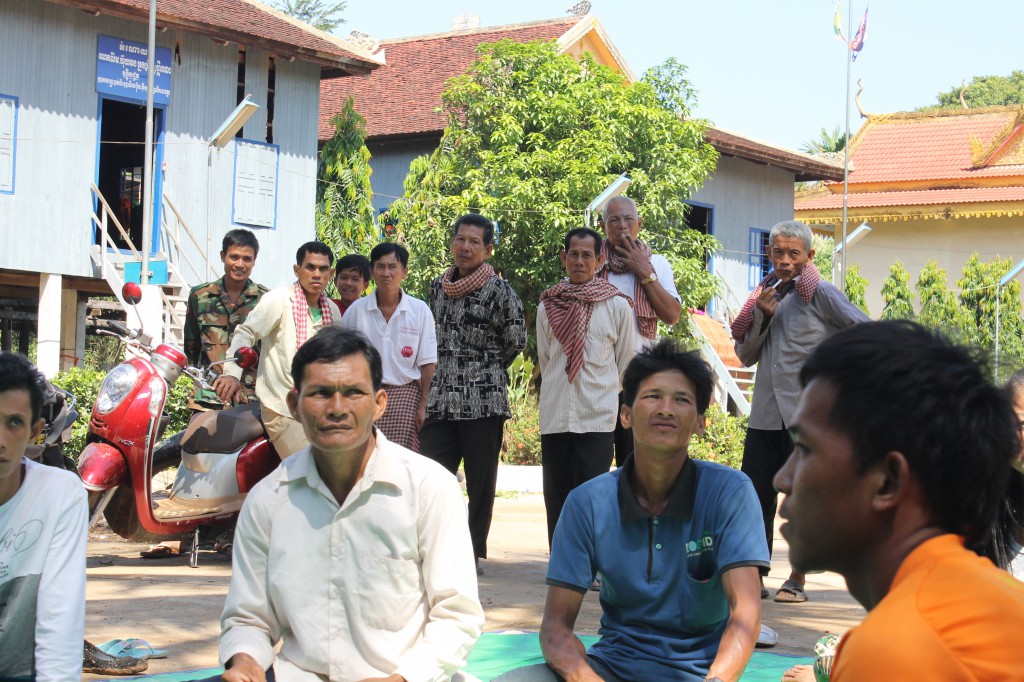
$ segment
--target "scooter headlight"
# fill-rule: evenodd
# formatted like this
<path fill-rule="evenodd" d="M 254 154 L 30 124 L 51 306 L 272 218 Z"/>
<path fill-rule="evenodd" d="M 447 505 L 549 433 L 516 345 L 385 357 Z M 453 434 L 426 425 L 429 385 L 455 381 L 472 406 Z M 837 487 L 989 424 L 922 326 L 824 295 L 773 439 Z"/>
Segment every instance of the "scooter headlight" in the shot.
<path fill-rule="evenodd" d="M 166 386 L 164 380 L 159 376 L 151 377 L 150 384 L 151 396 L 150 394 L 149 412 L 152 417 L 156 418 L 160 417 L 163 407 L 166 390 Z"/>
<path fill-rule="evenodd" d="M 98 392 L 94 407 L 99 414 L 108 414 L 119 406 L 131 391 L 137 380 L 137 370 L 131 364 L 121 364 L 114 368 L 104 379 Z"/>

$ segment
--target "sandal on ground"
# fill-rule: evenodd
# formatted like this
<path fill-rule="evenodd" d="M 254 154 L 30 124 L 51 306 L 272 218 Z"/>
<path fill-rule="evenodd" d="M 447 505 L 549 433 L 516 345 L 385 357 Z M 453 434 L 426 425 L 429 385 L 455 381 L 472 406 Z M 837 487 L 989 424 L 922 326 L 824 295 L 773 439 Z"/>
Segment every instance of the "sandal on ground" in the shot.
<path fill-rule="evenodd" d="M 774 601 L 781 603 L 802 603 L 807 601 L 808 599 L 803 586 L 791 580 L 786 580 L 776 593 Z"/>
<path fill-rule="evenodd" d="M 213 545 L 213 549 L 219 553 L 230 557 L 232 556 L 234 531 L 235 530 L 231 529 L 218 536 Z"/>
<path fill-rule="evenodd" d="M 111 640 L 97 646 L 100 650 L 116 658 L 136 658 L 140 660 L 166 658 L 167 651 L 153 648 L 150 643 L 144 640 L 135 638 L 128 638 L 130 639 Z"/>
<path fill-rule="evenodd" d="M 763 624 L 761 624 L 758 638 L 755 646 L 758 648 L 771 648 L 777 645 L 779 638 L 778 632 Z"/>
<path fill-rule="evenodd" d="M 148 667 L 148 661 L 130 657 L 114 657 L 101 650 L 85 639 L 83 654 L 83 673 L 101 674 L 118 676 L 123 675 L 133 675 L 146 671 Z"/>
<path fill-rule="evenodd" d="M 162 544 L 152 546 L 146 550 L 140 551 L 140 557 L 147 559 L 159 559 L 176 557 L 180 555 L 180 548 L 178 549 Z"/>

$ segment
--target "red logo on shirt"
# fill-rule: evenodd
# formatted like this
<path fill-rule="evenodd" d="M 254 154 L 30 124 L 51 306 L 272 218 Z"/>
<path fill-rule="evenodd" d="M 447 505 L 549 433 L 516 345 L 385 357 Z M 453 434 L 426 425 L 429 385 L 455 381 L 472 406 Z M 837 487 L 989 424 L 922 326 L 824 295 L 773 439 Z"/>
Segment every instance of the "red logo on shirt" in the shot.
<path fill-rule="evenodd" d="M 411 346 L 404 346 L 401 351 L 402 357 L 408 358 L 413 356 L 414 352 Z"/>

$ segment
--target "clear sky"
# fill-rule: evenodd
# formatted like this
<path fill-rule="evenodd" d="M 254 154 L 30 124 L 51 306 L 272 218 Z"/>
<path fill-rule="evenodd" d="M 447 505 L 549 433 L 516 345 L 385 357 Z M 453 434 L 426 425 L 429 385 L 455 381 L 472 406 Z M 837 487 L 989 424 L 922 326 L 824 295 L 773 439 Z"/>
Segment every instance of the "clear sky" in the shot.
<path fill-rule="evenodd" d="M 592 14 L 596 15 L 636 75 L 672 56 L 689 67 L 690 78 L 699 93 L 697 112 L 717 125 L 750 137 L 796 149 L 824 128 L 845 125 L 845 48 L 832 33 L 835 6 L 831 0 L 593 0 Z M 1024 0 L 876 0 L 870 7 L 865 47 L 853 66 L 853 81 L 863 78 L 862 106 L 871 114 L 906 110 L 935 103 L 935 95 L 977 75 L 1005 75 L 1024 66 Z M 465 12 L 479 16 L 483 27 L 562 17 L 576 0 L 349 0 L 338 35 L 357 28 L 381 39 L 448 31 L 453 17 Z M 864 0 L 853 0 L 854 31 L 866 7 Z M 861 123 L 851 96 L 851 130 L 855 132 Z M 843 0 L 844 26 L 850 2 Z"/>

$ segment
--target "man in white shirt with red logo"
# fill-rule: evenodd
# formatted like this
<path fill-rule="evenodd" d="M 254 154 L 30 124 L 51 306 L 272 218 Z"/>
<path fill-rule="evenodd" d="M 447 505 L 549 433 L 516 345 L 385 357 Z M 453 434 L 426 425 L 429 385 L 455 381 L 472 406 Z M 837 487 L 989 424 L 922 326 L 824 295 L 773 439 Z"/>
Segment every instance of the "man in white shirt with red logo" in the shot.
<path fill-rule="evenodd" d="M 427 399 L 437 360 L 437 343 L 434 317 L 426 303 L 404 292 L 400 286 L 408 274 L 409 253 L 405 247 L 397 243 L 386 242 L 377 245 L 370 253 L 371 271 L 376 288 L 373 293 L 352 303 L 341 321 L 341 327 L 361 331 L 382 355 L 384 387 L 388 397 L 387 409 L 375 425 L 390 440 L 419 453 L 419 430 L 425 418 Z"/>

